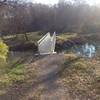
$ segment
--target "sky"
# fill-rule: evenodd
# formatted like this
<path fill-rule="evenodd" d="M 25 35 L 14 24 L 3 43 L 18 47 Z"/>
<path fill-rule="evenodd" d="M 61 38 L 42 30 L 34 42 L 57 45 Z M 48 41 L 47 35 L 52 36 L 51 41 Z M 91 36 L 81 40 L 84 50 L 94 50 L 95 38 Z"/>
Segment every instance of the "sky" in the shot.
<path fill-rule="evenodd" d="M 30 1 L 40 3 L 47 4 L 51 4 L 52 5 L 58 3 L 59 0 L 32 0 Z M 100 4 L 100 0 L 87 0 L 88 3 L 92 5 L 96 5 L 94 4 L 99 5 Z"/>
<path fill-rule="evenodd" d="M 32 0 L 38 3 L 49 4 L 53 4 L 51 5 L 58 3 L 58 0 Z"/>
<path fill-rule="evenodd" d="M 87 0 L 88 3 L 95 5 L 99 5 L 100 4 L 100 0 Z"/>

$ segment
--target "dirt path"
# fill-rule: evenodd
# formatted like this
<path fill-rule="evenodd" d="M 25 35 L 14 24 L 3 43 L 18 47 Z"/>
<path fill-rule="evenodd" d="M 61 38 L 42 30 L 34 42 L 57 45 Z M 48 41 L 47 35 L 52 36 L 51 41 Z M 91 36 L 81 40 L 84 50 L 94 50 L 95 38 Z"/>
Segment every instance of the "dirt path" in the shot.
<path fill-rule="evenodd" d="M 27 69 L 31 71 L 34 66 L 37 67 L 37 76 L 36 78 L 32 77 L 31 76 L 31 80 L 28 80 L 26 83 L 18 84 L 10 88 L 7 93 L 1 96 L 0 95 L 0 100 L 73 100 L 70 96 L 68 92 L 68 89 L 61 84 L 60 85 L 60 80 L 58 72 L 59 72 L 62 66 L 61 66 L 64 60 L 64 55 L 62 54 L 57 54 L 53 55 L 49 55 L 44 57 L 42 57 L 34 62 L 28 65 L 27 68 Z"/>

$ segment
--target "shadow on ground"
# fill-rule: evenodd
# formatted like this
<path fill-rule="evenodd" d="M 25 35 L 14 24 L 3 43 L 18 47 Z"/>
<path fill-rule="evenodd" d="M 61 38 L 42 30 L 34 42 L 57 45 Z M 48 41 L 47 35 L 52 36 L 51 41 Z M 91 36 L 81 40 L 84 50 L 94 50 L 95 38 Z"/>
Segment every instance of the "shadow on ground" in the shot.
<path fill-rule="evenodd" d="M 40 68 L 41 73 L 42 73 L 43 70 L 43 74 L 42 74 L 37 75 L 39 76 L 34 79 L 36 80 L 35 82 L 33 78 L 32 81 L 29 83 L 25 82 L 20 84 L 16 84 L 8 89 L 6 93 L 6 94 L 0 96 L 0 100 L 35 100 L 30 97 L 28 97 L 29 94 L 35 92 L 36 88 L 37 90 L 39 86 L 42 85 L 43 85 L 48 88 L 49 92 L 50 91 L 56 90 L 59 86 L 55 81 L 59 79 L 63 72 L 66 68 L 66 66 L 62 66 L 62 63 L 60 62 L 64 62 L 59 60 L 64 60 L 64 56 L 63 58 L 64 55 L 58 54 L 60 55 L 47 56 L 41 57 L 37 56 L 36 59 L 33 59 L 33 57 L 29 63 L 40 62 L 38 61 L 42 62 L 38 65 L 37 63 L 37 67 L 42 67 Z M 67 67 L 71 65 L 70 64 L 78 60 L 80 58 L 77 58 L 72 60 L 68 62 L 67 63 Z M 56 67 L 51 71 L 48 71 L 46 72 L 47 69 L 51 67 L 52 66 Z M 46 65 L 42 63 L 45 63 L 43 62 L 47 63 Z M 45 69 L 46 75 L 44 72 Z M 44 68 L 47 67 L 46 69 Z M 46 61 L 48 62 L 45 62 Z"/>

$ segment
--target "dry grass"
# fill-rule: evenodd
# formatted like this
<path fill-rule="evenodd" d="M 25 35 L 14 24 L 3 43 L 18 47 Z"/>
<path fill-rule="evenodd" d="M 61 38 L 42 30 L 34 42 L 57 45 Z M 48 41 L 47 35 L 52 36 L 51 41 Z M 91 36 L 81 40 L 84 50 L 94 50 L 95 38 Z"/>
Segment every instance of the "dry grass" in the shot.
<path fill-rule="evenodd" d="M 32 41 L 37 42 L 43 35 L 43 33 L 39 31 L 38 32 L 34 32 L 26 33 L 29 40 L 30 41 Z M 23 34 L 18 34 L 16 38 L 16 35 L 8 35 L 3 37 L 3 38 L 5 41 L 12 40 L 16 40 L 17 42 L 17 40 L 26 42 L 25 41 L 25 35 Z M 77 33 L 65 33 L 63 34 L 62 34 L 58 36 L 57 35 L 57 39 L 64 40 L 62 41 L 67 40 L 77 37 Z"/>
<path fill-rule="evenodd" d="M 11 35 L 3 36 L 3 39 L 6 41 L 12 40 L 15 41 L 21 41 L 25 42 L 26 40 L 25 39 L 25 35 L 23 34 L 17 34 L 17 38 L 16 35 Z M 35 42 L 40 39 L 43 35 L 42 36 L 42 32 L 37 31 L 39 32 L 34 32 L 26 33 L 27 37 L 28 37 L 29 41 L 34 41 Z"/>
<path fill-rule="evenodd" d="M 63 73 L 62 77 L 62 81 L 65 86 L 68 86 L 71 93 L 72 94 L 73 94 L 77 95 L 80 99 L 83 98 L 85 99 L 83 100 L 87 100 L 89 98 L 91 100 L 100 100 L 100 83 L 99 85 L 100 81 L 100 73 L 99 69 L 100 71 L 99 65 L 100 67 L 100 61 L 93 59 L 89 59 L 91 60 L 87 59 L 81 58 L 76 61 L 72 63 L 71 62 L 69 66 L 67 66 L 67 62 L 70 62 L 71 60 L 76 58 L 74 54 L 70 54 L 72 55 L 65 55 L 65 62 L 64 66 L 66 66 L 67 67 L 65 71 Z"/>
<path fill-rule="evenodd" d="M 64 41 L 72 39 L 77 37 L 78 36 L 77 33 L 73 33 L 67 34 L 69 33 L 66 33 L 62 34 L 56 37 L 59 39 Z"/>

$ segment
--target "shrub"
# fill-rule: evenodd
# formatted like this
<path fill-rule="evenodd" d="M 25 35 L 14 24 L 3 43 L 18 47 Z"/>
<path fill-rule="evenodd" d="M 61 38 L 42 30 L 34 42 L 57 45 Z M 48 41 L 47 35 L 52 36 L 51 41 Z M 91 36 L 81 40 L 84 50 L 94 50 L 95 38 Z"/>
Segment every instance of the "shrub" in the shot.
<path fill-rule="evenodd" d="M 8 46 L 2 41 L 0 39 L 0 63 L 3 59 L 3 61 L 6 61 L 7 56 L 9 49 L 8 51 Z"/>

